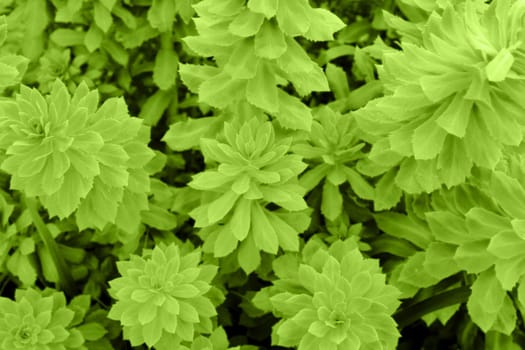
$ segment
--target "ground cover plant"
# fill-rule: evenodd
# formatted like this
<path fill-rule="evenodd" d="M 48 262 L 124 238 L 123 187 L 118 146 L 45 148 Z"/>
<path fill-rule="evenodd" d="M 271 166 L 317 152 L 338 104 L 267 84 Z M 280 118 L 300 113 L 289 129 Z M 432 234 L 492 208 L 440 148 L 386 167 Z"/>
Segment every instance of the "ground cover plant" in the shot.
<path fill-rule="evenodd" d="M 0 350 L 110 349 L 207 350 L 293 349 L 304 350 L 517 350 L 525 348 L 525 104 L 525 0 L 0 0 Z"/>

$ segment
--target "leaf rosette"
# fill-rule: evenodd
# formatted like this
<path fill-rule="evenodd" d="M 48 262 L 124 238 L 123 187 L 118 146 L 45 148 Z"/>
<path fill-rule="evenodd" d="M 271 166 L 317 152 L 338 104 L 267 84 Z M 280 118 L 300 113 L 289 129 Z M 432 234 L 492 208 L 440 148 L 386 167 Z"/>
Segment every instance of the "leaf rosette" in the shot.
<path fill-rule="evenodd" d="M 274 270 L 278 278 L 273 285 L 262 290 L 253 300 L 256 306 L 265 309 L 271 308 L 272 312 L 281 319 L 273 328 L 272 337 L 272 344 L 288 347 L 296 347 L 300 350 L 311 349 L 395 349 L 399 336 L 396 324 L 391 315 L 399 305 L 399 292 L 395 287 L 385 284 L 385 277 L 376 260 L 364 259 L 353 240 L 337 241 L 328 248 L 319 240 L 310 240 L 303 249 L 302 259 L 289 255 L 278 258 L 274 263 Z"/>
<path fill-rule="evenodd" d="M 204 249 L 212 251 L 216 257 L 227 256 L 235 250 L 240 241 L 238 261 L 246 271 L 251 271 L 260 263 L 259 250 L 275 255 L 280 246 L 287 250 L 299 250 L 298 231 L 306 229 L 309 220 L 306 214 L 300 213 L 308 207 L 303 198 L 304 190 L 298 183 L 297 177 L 307 166 L 297 154 L 288 154 L 293 139 L 276 137 L 272 122 L 252 118 L 245 122 L 225 122 L 223 140 L 201 139 L 201 148 L 207 162 L 218 162 L 218 167 L 195 175 L 189 186 L 195 189 L 203 191 L 202 204 L 189 213 L 195 220 L 195 227 L 204 227 L 200 234 L 205 238 Z M 271 211 L 264 207 L 269 203 L 279 205 L 285 211 Z M 226 224 L 220 226 L 221 221 Z"/>
<path fill-rule="evenodd" d="M 374 143 L 369 159 L 375 164 L 377 173 L 383 173 L 395 168 L 395 186 L 410 194 L 429 193 L 445 185 L 449 188 L 464 182 L 471 174 L 474 166 L 493 169 L 502 156 L 504 146 L 516 146 L 522 141 L 525 122 L 522 115 L 525 107 L 524 99 L 519 97 L 524 91 L 523 86 L 525 47 L 522 41 L 522 21 L 525 14 L 525 4 L 520 1 L 494 1 L 487 5 L 466 1 L 463 7 L 448 5 L 440 14 L 433 12 L 421 29 L 421 41 L 402 40 L 402 51 L 386 53 L 379 72 L 386 89 L 386 96 L 371 101 L 366 107 L 355 113 L 360 128 L 368 134 Z"/>
<path fill-rule="evenodd" d="M 147 146 L 149 139 L 149 130 L 140 119 L 130 117 L 125 102 L 120 98 L 109 98 L 98 108 L 98 92 L 89 90 L 82 82 L 71 96 L 61 80 L 56 80 L 50 94 L 44 97 L 37 90 L 22 86 L 15 100 L 3 102 L 0 106 L 0 148 L 5 149 L 6 156 L 0 168 L 11 175 L 11 189 L 21 191 L 27 196 L 38 197 L 51 216 L 67 217 L 75 213 L 79 228 L 94 227 L 101 229 L 108 223 L 114 223 L 126 231 L 133 231 L 140 223 L 140 211 L 147 208 L 147 193 L 149 189 L 149 177 L 143 166 L 155 155 Z"/>
<path fill-rule="evenodd" d="M 148 346 L 158 349 L 172 349 L 182 342 L 193 342 L 195 336 L 201 333 L 212 333 L 213 329 L 211 318 L 216 315 L 215 306 L 207 294 L 212 289 L 211 282 L 217 272 L 217 266 L 201 264 L 201 251 L 197 250 L 184 254 L 178 246 L 174 244 L 167 245 L 161 244 L 143 256 L 132 255 L 129 261 L 118 261 L 117 266 L 121 276 L 109 282 L 110 286 L 109 292 L 112 297 L 117 300 L 108 314 L 108 318 L 119 321 L 123 327 L 124 338 L 129 340 L 134 347 L 144 343 Z"/>
<path fill-rule="evenodd" d="M 15 293 L 15 301 L 1 296 L 0 299 L 0 342 L 0 349 L 5 350 L 21 349 L 28 350 L 40 350 L 73 349 L 86 350 L 82 333 L 77 329 L 70 326 L 76 313 L 68 307 L 63 293 L 48 289 L 41 292 L 31 289 L 17 289 Z"/>

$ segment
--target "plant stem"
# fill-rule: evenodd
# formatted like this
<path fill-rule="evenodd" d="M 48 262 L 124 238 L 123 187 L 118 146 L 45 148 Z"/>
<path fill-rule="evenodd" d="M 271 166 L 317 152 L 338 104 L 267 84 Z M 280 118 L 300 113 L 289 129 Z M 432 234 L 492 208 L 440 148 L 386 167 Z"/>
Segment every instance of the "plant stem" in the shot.
<path fill-rule="evenodd" d="M 74 295 L 74 281 L 63 257 L 59 254 L 57 244 L 49 230 L 42 219 L 38 211 L 38 201 L 34 198 L 29 198 L 24 196 L 24 201 L 29 211 L 33 221 L 42 240 L 49 252 L 59 276 L 59 281 L 58 283 L 60 287 L 66 294 L 71 296 Z"/>
<path fill-rule="evenodd" d="M 469 286 L 462 286 L 436 295 L 400 310 L 393 315 L 400 329 L 401 329 L 413 323 L 425 315 L 443 308 L 467 301 L 471 291 Z"/>

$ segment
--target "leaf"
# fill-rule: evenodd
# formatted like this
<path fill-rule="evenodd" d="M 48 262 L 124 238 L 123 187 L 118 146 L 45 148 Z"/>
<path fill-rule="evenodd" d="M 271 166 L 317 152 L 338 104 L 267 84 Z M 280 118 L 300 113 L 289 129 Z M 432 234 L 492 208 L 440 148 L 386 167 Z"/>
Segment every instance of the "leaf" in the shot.
<path fill-rule="evenodd" d="M 84 44 L 88 50 L 89 52 L 93 52 L 99 48 L 104 38 L 104 33 L 101 29 L 94 25 L 91 25 L 84 38 Z"/>
<path fill-rule="evenodd" d="M 246 97 L 249 102 L 255 106 L 260 108 L 273 114 L 279 111 L 280 102 L 278 98 L 278 92 L 279 90 L 276 85 L 275 76 L 269 65 L 264 62 L 259 62 L 256 75 L 248 81 L 246 88 Z"/>
<path fill-rule="evenodd" d="M 238 262 L 240 266 L 247 275 L 254 271 L 258 268 L 261 263 L 261 257 L 259 251 L 256 246 L 254 240 L 253 235 L 248 235 L 247 239 L 241 242 L 238 251 Z"/>
<path fill-rule="evenodd" d="M 113 23 L 113 19 L 109 10 L 99 2 L 98 1 L 94 3 L 94 20 L 96 25 L 105 33 L 107 33 Z"/>
<path fill-rule="evenodd" d="M 448 106 L 436 120 L 437 124 L 449 133 L 463 139 L 465 135 L 472 111 L 473 105 L 473 101 L 465 100 L 463 94 L 456 94 Z"/>
<path fill-rule="evenodd" d="M 245 81 L 231 79 L 228 73 L 223 72 L 203 82 L 198 89 L 199 97 L 199 102 L 207 103 L 211 106 L 218 108 L 224 108 L 229 105 L 238 100 L 245 95 L 244 91 L 245 85 Z"/>
<path fill-rule="evenodd" d="M 7 22 L 6 17 L 7 16 L 3 15 L 1 16 L 0 17 L 0 46 L 2 46 L 4 44 L 7 37 Z"/>
<path fill-rule="evenodd" d="M 178 122 L 171 124 L 168 130 L 161 140 L 166 143 L 173 150 L 178 151 L 182 151 L 194 148 L 198 148 L 200 139 L 206 135 L 213 132 L 215 130 L 219 130 L 221 123 L 219 119 L 215 117 L 205 117 L 203 118 L 189 118 L 185 121 Z"/>
<path fill-rule="evenodd" d="M 412 138 L 412 147 L 415 160 L 416 159 L 432 159 L 436 157 L 442 149 L 447 133 L 437 125 L 434 119 L 429 119 L 414 130 Z"/>
<path fill-rule="evenodd" d="M 332 34 L 344 28 L 346 25 L 341 19 L 331 12 L 325 9 L 321 8 L 315 8 L 308 11 L 309 14 L 310 26 L 308 30 L 304 35 L 307 39 L 314 41 L 330 41 L 334 39 Z"/>
<path fill-rule="evenodd" d="M 214 244 L 214 257 L 224 257 L 229 255 L 235 250 L 237 246 L 239 241 L 231 231 L 231 230 L 222 228 L 219 232 L 218 236 Z"/>
<path fill-rule="evenodd" d="M 392 167 L 388 172 L 384 174 L 376 184 L 375 190 L 374 207 L 374 211 L 388 210 L 395 206 L 400 200 L 402 195 L 402 191 L 395 183 L 395 178 L 397 174 L 396 169 Z"/>
<path fill-rule="evenodd" d="M 520 256 L 525 248 L 525 239 L 517 234 L 512 230 L 506 230 L 496 234 L 490 241 L 487 251 L 499 258 L 504 259 L 512 258 Z"/>
<path fill-rule="evenodd" d="M 444 146 L 438 157 L 438 165 L 437 163 L 438 174 L 442 180 L 449 188 L 464 182 L 467 176 L 469 176 L 472 168 L 472 161 L 467 155 L 464 142 L 459 138 L 452 136 L 448 136 L 444 142 Z"/>
<path fill-rule="evenodd" d="M 519 219 L 525 219 L 525 190 L 516 179 L 512 178 L 500 171 L 492 172 L 492 178 L 490 184 L 490 194 L 498 203 L 511 217 Z"/>
<path fill-rule="evenodd" d="M 347 167 L 343 167 L 345 172 L 348 180 L 353 190 L 360 198 L 370 200 L 374 200 L 375 196 L 374 188 L 357 172 L 351 168 Z"/>
<path fill-rule="evenodd" d="M 467 303 L 467 309 L 472 321 L 480 327 L 484 332 L 488 332 L 496 321 L 497 315 L 503 306 L 506 293 L 504 289 L 501 286 L 495 275 L 494 269 L 490 269 L 478 275 L 477 279 L 471 287 L 472 292 Z"/>
<path fill-rule="evenodd" d="M 125 188 L 123 195 L 122 200 L 118 208 L 117 214 L 115 218 L 115 225 L 121 230 L 128 234 L 132 234 L 138 231 L 141 224 L 141 212 L 149 207 L 146 193 L 134 193 Z"/>
<path fill-rule="evenodd" d="M 89 322 L 81 325 L 76 328 L 82 333 L 82 334 L 85 340 L 89 341 L 93 341 L 97 340 L 101 338 L 108 332 L 101 324 L 94 322 Z"/>
<path fill-rule="evenodd" d="M 254 41 L 251 39 L 246 39 L 240 41 L 236 46 L 228 62 L 224 68 L 224 70 L 230 74 L 233 79 L 254 79 L 258 71 L 258 67 L 264 64 L 255 56 Z"/>
<path fill-rule="evenodd" d="M 458 244 L 467 243 L 480 238 L 469 234 L 466 224 L 464 219 L 453 213 L 445 211 L 434 211 L 425 213 L 428 224 L 435 237 L 439 240 L 447 243 Z"/>
<path fill-rule="evenodd" d="M 161 32 L 166 32 L 172 29 L 173 23 L 175 19 L 176 7 L 175 1 L 169 0 L 153 0 L 152 4 L 147 13 L 147 18 L 151 26 L 152 27 L 159 30 Z"/>
<path fill-rule="evenodd" d="M 279 244 L 284 250 L 296 252 L 299 251 L 299 239 L 298 232 L 291 226 L 287 222 L 283 220 L 278 216 L 270 212 L 267 215 L 269 221 L 274 228 L 278 238 Z"/>
<path fill-rule="evenodd" d="M 310 109 L 297 98 L 289 95 L 279 89 L 278 92 L 278 103 L 279 109 L 277 115 L 277 119 L 280 125 L 285 128 L 295 130 L 301 130 L 310 131 L 313 118 Z"/>
<path fill-rule="evenodd" d="M 164 113 L 170 104 L 173 100 L 173 91 L 169 90 L 166 91 L 162 90 L 158 90 L 152 95 L 147 98 L 147 100 L 143 103 L 138 117 L 144 121 L 144 125 L 151 126 L 156 126 L 162 117 Z"/>
<path fill-rule="evenodd" d="M 520 277 L 524 274 L 525 264 L 525 257 L 518 257 L 516 258 L 507 258 L 496 261 L 495 268 L 496 276 L 500 282 L 503 288 L 508 291 L 512 290 L 518 281 Z"/>
<path fill-rule="evenodd" d="M 419 251 L 407 259 L 403 266 L 400 274 L 399 281 L 405 283 L 412 285 L 416 287 L 423 288 L 429 287 L 439 282 L 439 279 L 428 273 L 424 266 L 425 256 L 425 252 Z"/>
<path fill-rule="evenodd" d="M 165 209 L 157 205 L 150 203 L 148 211 L 141 211 L 141 218 L 144 223 L 149 226 L 155 228 L 159 230 L 168 231 L 175 229 L 177 226 L 177 216 Z"/>
<path fill-rule="evenodd" d="M 492 82 L 500 82 L 506 79 L 514 63 L 514 58 L 512 54 L 508 48 L 502 48 L 498 53 L 485 67 L 485 71 L 487 76 L 487 79 Z"/>
<path fill-rule="evenodd" d="M 270 19 L 270 18 L 275 16 L 277 12 L 279 1 L 280 0 L 249 0 L 247 6 L 250 10 L 254 12 L 263 14 L 266 18 Z"/>
<path fill-rule="evenodd" d="M 60 46 L 65 47 L 80 45 L 83 45 L 85 33 L 81 31 L 77 31 L 72 29 L 60 28 L 53 31 L 50 36 L 50 40 Z"/>
<path fill-rule="evenodd" d="M 467 130 L 464 140 L 465 145 L 468 156 L 472 159 L 475 164 L 492 170 L 501 158 L 501 149 L 490 135 L 489 131 L 485 128 L 479 118 L 471 118 Z M 480 138 L 484 140 L 484 142 L 479 142 Z"/>
<path fill-rule="evenodd" d="M 460 269 L 456 262 L 453 258 L 457 247 L 450 244 L 438 242 L 432 242 L 427 248 L 425 254 L 425 259 L 423 265 L 427 272 L 434 277 L 440 280 L 442 280 L 460 271 Z"/>
<path fill-rule="evenodd" d="M 347 98 L 350 94 L 349 84 L 348 79 L 346 73 L 342 68 L 335 65 L 329 62 L 327 63 L 325 72 L 331 91 L 334 93 L 336 100 Z"/>
<path fill-rule="evenodd" d="M 177 67 L 179 59 L 177 53 L 171 48 L 161 48 L 157 53 L 155 60 L 153 71 L 153 80 L 156 85 L 162 90 L 167 90 L 175 84 L 177 75 Z"/>
<path fill-rule="evenodd" d="M 332 221 L 334 220 L 341 214 L 343 206 L 343 199 L 338 187 L 326 180 L 323 185 L 322 199 L 321 208 L 321 213 L 328 219 Z"/>
<path fill-rule="evenodd" d="M 205 81 L 211 78 L 219 73 L 219 68 L 206 65 L 201 65 L 185 64 L 179 63 L 179 71 L 181 78 L 184 83 L 192 92 L 197 93 L 201 84 Z"/>
<path fill-rule="evenodd" d="M 256 247 L 263 251 L 272 254 L 277 254 L 279 246 L 279 240 L 274 228 L 271 224 L 266 214 L 264 209 L 258 204 L 254 203 L 252 206 L 251 215 L 251 224 L 252 233 Z"/>
<path fill-rule="evenodd" d="M 287 49 L 287 45 L 283 33 L 279 29 L 276 23 L 272 21 L 265 21 L 260 30 L 255 37 L 255 52 L 258 57 L 269 59 L 276 59 L 280 57 L 284 54 Z"/>
<path fill-rule="evenodd" d="M 215 223 L 224 218 L 228 212 L 232 209 L 236 202 L 239 197 L 240 196 L 231 191 L 228 191 L 209 204 L 208 209 L 208 214 L 209 224 Z"/>
<path fill-rule="evenodd" d="M 376 214 L 375 213 L 374 217 L 379 228 L 386 233 L 394 237 L 404 239 L 423 249 L 426 249 L 432 240 L 432 236 L 428 228 L 417 222 L 409 216 L 393 212 L 385 212 Z"/>
<path fill-rule="evenodd" d="M 114 61 L 123 66 L 127 66 L 129 59 L 129 54 L 127 50 L 126 50 L 120 45 L 114 41 L 110 40 L 107 37 L 102 43 L 102 47 L 106 50 Z"/>
<path fill-rule="evenodd" d="M 276 15 L 279 26 L 284 33 L 292 37 L 305 34 L 310 27 L 309 9 L 311 12 L 311 8 L 307 0 L 285 1 L 280 0 L 278 9 Z"/>
<path fill-rule="evenodd" d="M 240 241 L 243 241 L 248 235 L 250 231 L 251 225 L 251 204 L 247 199 L 241 198 L 237 204 L 234 210 L 232 217 L 228 223 L 228 227 L 236 238 Z"/>
<path fill-rule="evenodd" d="M 242 37 L 248 37 L 256 35 L 259 31 L 264 21 L 264 16 L 247 8 L 238 15 L 235 18 L 228 26 L 229 31 L 233 34 Z"/>
<path fill-rule="evenodd" d="M 480 240 L 463 244 L 458 247 L 455 253 L 454 258 L 460 267 L 471 273 L 479 273 L 489 268 L 497 261 L 496 257 L 488 252 L 487 249 L 489 242 L 488 240 Z"/>

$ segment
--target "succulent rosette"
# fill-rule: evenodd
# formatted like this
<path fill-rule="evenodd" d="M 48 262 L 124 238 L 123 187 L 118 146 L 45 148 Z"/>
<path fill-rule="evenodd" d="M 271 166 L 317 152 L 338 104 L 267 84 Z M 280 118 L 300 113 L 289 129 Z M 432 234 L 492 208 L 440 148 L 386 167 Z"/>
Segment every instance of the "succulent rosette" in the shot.
<path fill-rule="evenodd" d="M 169 245 L 161 244 L 143 256 L 132 255 L 129 261 L 120 261 L 116 263 L 121 276 L 109 282 L 110 286 L 109 292 L 111 296 L 117 300 L 110 310 L 108 317 L 121 322 L 124 338 L 129 340 L 134 347 L 144 343 L 159 350 L 176 348 L 182 341 L 191 342 L 201 333 L 212 333 L 213 329 L 211 318 L 216 315 L 215 307 L 207 293 L 212 289 L 211 282 L 217 272 L 217 266 L 201 264 L 201 253 L 199 249 L 184 254 L 178 246 L 173 243 Z"/>
<path fill-rule="evenodd" d="M 394 176 L 388 174 L 391 187 L 397 187 L 410 194 L 429 193 L 445 185 L 449 188 L 464 182 L 472 173 L 473 166 L 493 169 L 502 156 L 502 149 L 506 146 L 516 146 L 523 140 L 525 100 L 521 97 L 525 91 L 523 84 L 525 57 L 525 46 L 522 41 L 522 23 L 525 12 L 525 3 L 518 1 L 495 1 L 481 6 L 478 2 L 468 1 L 462 6 L 454 7 L 450 4 L 439 13 L 433 12 L 421 29 L 421 41 L 401 40 L 402 51 L 385 53 L 379 73 L 386 90 L 386 96 L 371 101 L 367 106 L 355 113 L 359 126 L 374 144 L 369 157 L 368 171 L 377 175 L 395 169 Z"/>
<path fill-rule="evenodd" d="M 14 100 L 1 102 L 0 108 L 0 149 L 5 149 L 6 157 L 0 167 L 11 176 L 11 189 L 18 190 L 31 197 L 38 197 L 51 216 L 66 217 L 74 213 L 80 228 L 93 227 L 102 229 L 107 223 L 113 223 L 127 231 L 134 231 L 140 222 L 140 211 L 148 208 L 147 195 L 149 188 L 149 177 L 143 166 L 155 155 L 148 147 L 149 130 L 140 119 L 130 117 L 125 103 L 122 98 L 109 98 L 98 108 L 98 91 L 90 91 L 84 83 L 79 84 L 72 97 L 61 80 L 56 80 L 49 95 L 44 97 L 37 90 L 23 86 Z"/>
<path fill-rule="evenodd" d="M 314 111 L 314 119 L 311 131 L 305 139 L 295 143 L 292 147 L 293 152 L 304 157 L 309 163 L 309 169 L 300 176 L 300 185 L 309 192 L 320 183 L 323 182 L 321 209 L 324 216 L 333 221 L 342 213 L 343 205 L 343 199 L 338 186 L 348 182 L 353 190 L 360 198 L 373 200 L 375 196 L 374 189 L 355 168 L 357 161 L 366 157 L 362 149 L 366 145 L 359 138 L 355 121 L 351 115 L 343 115 L 327 107 L 322 107 Z"/>
<path fill-rule="evenodd" d="M 63 293 L 48 289 L 41 292 L 31 289 L 17 289 L 15 293 L 15 301 L 1 296 L 0 299 L 0 349 L 5 350 L 62 350 L 77 349 L 86 350 L 82 333 L 77 329 L 70 327 L 76 313 L 68 307 Z"/>
<path fill-rule="evenodd" d="M 378 265 L 378 261 L 364 258 L 353 240 L 337 241 L 328 248 L 319 240 L 312 239 L 305 246 L 300 260 L 297 256 L 287 255 L 278 258 L 274 263 L 274 270 L 278 278 L 273 285 L 262 290 L 253 300 L 256 306 L 263 309 L 271 309 L 275 316 L 282 319 L 273 327 L 272 344 L 288 347 L 296 347 L 300 350 L 313 349 L 319 350 L 330 349 L 395 349 L 399 336 L 396 324 L 391 315 L 399 305 L 399 292 L 396 288 L 385 283 L 385 276 Z"/>
<path fill-rule="evenodd" d="M 277 254 L 279 247 L 288 250 L 298 251 L 299 247 L 298 234 L 308 226 L 309 218 L 304 212 L 307 206 L 303 198 L 304 190 L 298 183 L 297 176 L 307 167 L 299 155 L 289 153 L 292 141 L 291 137 L 277 137 L 271 122 L 253 118 L 243 122 L 226 122 L 224 128 L 224 138 L 220 140 L 201 138 L 201 148 L 207 163 L 217 162 L 217 166 L 195 175 L 189 186 L 202 192 L 201 204 L 189 213 L 195 220 L 195 227 L 205 228 L 199 233 L 205 241 L 203 249 L 214 253 L 215 257 L 225 257 L 237 249 L 239 265 L 246 271 L 252 271 L 260 264 L 260 251 Z M 287 211 L 270 211 L 265 206 L 270 202 L 278 205 Z"/>
<path fill-rule="evenodd" d="M 217 67 L 186 64 L 180 66 L 181 78 L 193 92 L 199 93 L 199 100 L 217 108 L 224 108 L 239 101 L 244 100 L 266 112 L 276 116 L 280 124 L 286 128 L 309 130 L 311 119 L 308 107 L 297 98 L 283 91 L 277 85 L 287 85 L 290 81 L 301 96 L 314 91 L 329 91 L 329 86 L 321 67 L 311 59 L 294 38 L 298 36 L 303 36 L 310 40 L 317 41 L 333 40 L 333 33 L 344 28 L 345 24 L 335 15 L 326 9 L 312 8 L 307 0 L 277 0 L 273 1 L 257 0 L 228 0 L 224 1 L 206 0 L 193 5 L 198 16 L 194 20 L 198 35 L 185 37 L 184 41 L 191 50 L 204 57 L 213 57 L 217 63 Z"/>

